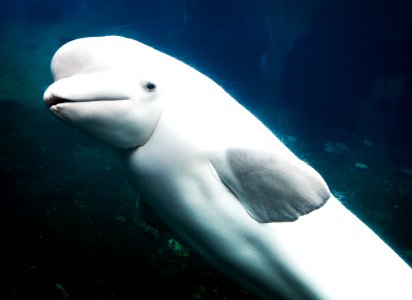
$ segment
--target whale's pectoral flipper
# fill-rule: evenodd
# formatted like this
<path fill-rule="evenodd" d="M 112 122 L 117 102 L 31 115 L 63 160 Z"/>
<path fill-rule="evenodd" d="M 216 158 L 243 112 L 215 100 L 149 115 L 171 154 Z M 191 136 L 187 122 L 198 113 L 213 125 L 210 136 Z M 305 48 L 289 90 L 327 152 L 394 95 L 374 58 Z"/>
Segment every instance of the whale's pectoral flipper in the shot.
<path fill-rule="evenodd" d="M 319 174 L 303 162 L 296 158 L 292 159 L 287 159 L 273 152 L 249 149 L 229 149 L 223 152 L 216 153 L 211 156 L 211 162 L 221 179 L 238 198 L 250 215 L 260 223 L 292 221 L 321 207 L 330 197 L 329 189 Z"/>

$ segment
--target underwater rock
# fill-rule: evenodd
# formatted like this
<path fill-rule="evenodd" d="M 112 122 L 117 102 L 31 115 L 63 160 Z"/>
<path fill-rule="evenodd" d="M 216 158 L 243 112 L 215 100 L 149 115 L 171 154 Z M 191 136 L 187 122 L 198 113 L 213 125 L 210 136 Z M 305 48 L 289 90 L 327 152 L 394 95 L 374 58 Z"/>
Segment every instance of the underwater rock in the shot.
<path fill-rule="evenodd" d="M 363 140 L 363 145 L 370 147 L 373 147 L 373 143 L 368 140 Z"/>
<path fill-rule="evenodd" d="M 355 167 L 359 169 L 366 170 L 364 169 L 368 169 L 368 166 L 365 164 L 357 162 L 356 164 L 355 162 Z"/>
<path fill-rule="evenodd" d="M 325 144 L 323 148 L 325 152 L 337 154 L 347 153 L 350 152 L 349 148 L 344 144 L 340 142 L 330 142 L 326 144 Z"/>
<path fill-rule="evenodd" d="M 398 175 L 404 178 L 408 179 L 412 179 L 412 170 L 410 169 L 403 168 L 399 168 L 397 172 Z"/>

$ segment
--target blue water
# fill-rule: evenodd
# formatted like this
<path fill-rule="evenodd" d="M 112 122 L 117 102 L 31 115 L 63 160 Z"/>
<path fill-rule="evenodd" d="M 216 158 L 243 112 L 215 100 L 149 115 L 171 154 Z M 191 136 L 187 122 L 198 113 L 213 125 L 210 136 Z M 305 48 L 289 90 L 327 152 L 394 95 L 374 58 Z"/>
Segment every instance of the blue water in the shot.
<path fill-rule="evenodd" d="M 130 188 L 109 149 L 55 119 L 42 104 L 42 93 L 51 82 L 49 63 L 54 52 L 67 41 L 84 36 L 121 35 L 134 38 L 179 58 L 215 80 L 264 122 L 299 156 L 318 170 L 341 201 L 371 227 L 412 266 L 412 55 L 412 5 L 407 0 L 349 1 L 303 0 L 285 1 L 208 0 L 100 1 L 23 1 L 3 3 L 0 12 L 0 245 L 1 274 L 0 299 L 163 299 L 253 299 L 253 296 L 206 264 L 167 230 L 153 228 L 139 217 L 136 207 L 137 194 Z"/>

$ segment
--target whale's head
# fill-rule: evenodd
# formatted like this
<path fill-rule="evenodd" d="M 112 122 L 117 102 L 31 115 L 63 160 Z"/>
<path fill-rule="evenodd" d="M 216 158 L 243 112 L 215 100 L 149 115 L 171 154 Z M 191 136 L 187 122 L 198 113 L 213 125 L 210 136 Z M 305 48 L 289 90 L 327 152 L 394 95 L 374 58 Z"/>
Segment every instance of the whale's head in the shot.
<path fill-rule="evenodd" d="M 164 54 L 136 41 L 121 37 L 110 36 L 104 37 L 86 38 L 75 40 L 64 45 L 57 51 L 52 60 L 51 67 L 54 83 L 49 86 L 44 94 L 44 102 L 57 117 L 115 148 L 126 149 L 140 146 L 147 142 L 154 131 L 164 108 L 165 100 L 164 93 L 167 83 L 165 79 L 172 71 L 173 67 L 165 68 L 170 63 L 171 58 Z"/>

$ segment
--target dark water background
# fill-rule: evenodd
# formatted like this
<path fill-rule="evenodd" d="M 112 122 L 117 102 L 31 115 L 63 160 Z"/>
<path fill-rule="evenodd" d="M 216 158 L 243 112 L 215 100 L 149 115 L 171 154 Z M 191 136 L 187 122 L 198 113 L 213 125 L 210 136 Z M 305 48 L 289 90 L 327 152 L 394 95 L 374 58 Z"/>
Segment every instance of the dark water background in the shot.
<path fill-rule="evenodd" d="M 270 127 L 296 154 L 316 168 L 324 177 L 337 197 L 375 231 L 412 266 L 412 46 L 412 5 L 407 0 L 345 1 L 309 0 L 259 1 L 234 0 L 67 1 L 28 0 L 0 3 L 0 273 L 0 299 L 166 299 L 254 299 L 251 295 L 207 265 L 169 233 L 154 229 L 140 219 L 135 208 L 137 195 L 129 186 L 108 149 L 55 119 L 42 104 L 42 93 L 51 82 L 49 63 L 54 52 L 64 43 L 74 38 L 117 34 L 137 39 L 183 60 L 214 79 Z"/>

